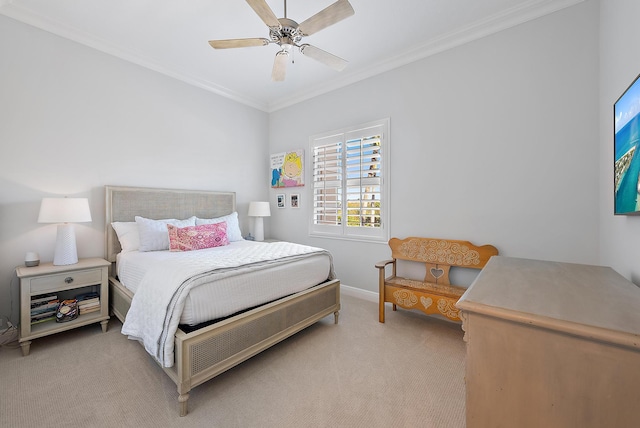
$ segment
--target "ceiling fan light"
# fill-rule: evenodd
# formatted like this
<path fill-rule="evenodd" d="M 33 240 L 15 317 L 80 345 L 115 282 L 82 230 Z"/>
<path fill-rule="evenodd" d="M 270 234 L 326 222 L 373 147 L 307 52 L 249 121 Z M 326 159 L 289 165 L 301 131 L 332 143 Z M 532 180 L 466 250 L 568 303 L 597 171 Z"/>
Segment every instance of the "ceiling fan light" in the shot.
<path fill-rule="evenodd" d="M 283 37 L 280 43 L 279 44 L 283 49 L 284 52 L 285 50 L 288 54 L 292 51 L 294 44 L 290 37 Z"/>
<path fill-rule="evenodd" d="M 289 57 L 289 53 L 284 49 L 276 53 L 272 74 L 272 80 L 277 82 L 285 80 L 286 72 L 286 65 Z"/>

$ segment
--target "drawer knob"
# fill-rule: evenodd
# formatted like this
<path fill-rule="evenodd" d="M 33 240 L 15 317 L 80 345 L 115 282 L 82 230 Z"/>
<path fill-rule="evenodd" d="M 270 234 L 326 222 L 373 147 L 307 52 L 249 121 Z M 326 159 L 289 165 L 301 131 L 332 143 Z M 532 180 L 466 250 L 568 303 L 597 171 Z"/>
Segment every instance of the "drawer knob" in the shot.
<path fill-rule="evenodd" d="M 71 277 L 66 277 L 64 280 L 65 283 L 69 284 L 73 282 L 75 280 Z"/>

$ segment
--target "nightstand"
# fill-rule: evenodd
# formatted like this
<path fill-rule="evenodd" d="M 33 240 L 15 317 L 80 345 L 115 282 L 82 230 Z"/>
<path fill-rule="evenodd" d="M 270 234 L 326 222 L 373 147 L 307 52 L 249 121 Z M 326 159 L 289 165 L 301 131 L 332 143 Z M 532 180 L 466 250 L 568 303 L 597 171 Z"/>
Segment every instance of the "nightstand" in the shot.
<path fill-rule="evenodd" d="M 21 266 L 15 269 L 20 282 L 20 316 L 19 341 L 24 356 L 28 355 L 30 351 L 31 340 L 89 324 L 100 322 L 102 327 L 102 331 L 106 332 L 109 318 L 108 309 L 108 272 L 109 262 L 100 258 L 89 258 L 80 260 L 77 264 L 61 266 L 56 266 L 51 263 L 46 263 L 33 267 Z M 71 299 L 80 294 L 96 291 L 99 296 L 99 309 L 92 312 L 82 313 L 74 320 L 58 323 L 55 319 L 43 322 L 32 322 L 31 312 L 32 300 L 42 300 L 42 296 L 50 296 L 55 295 L 58 300 Z"/>

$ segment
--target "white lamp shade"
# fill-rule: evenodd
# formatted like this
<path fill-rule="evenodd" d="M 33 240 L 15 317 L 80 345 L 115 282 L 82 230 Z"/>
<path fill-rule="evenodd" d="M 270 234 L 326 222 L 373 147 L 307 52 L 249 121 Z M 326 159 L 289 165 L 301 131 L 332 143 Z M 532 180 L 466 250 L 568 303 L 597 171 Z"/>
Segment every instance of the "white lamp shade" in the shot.
<path fill-rule="evenodd" d="M 270 217 L 270 206 L 269 202 L 250 202 L 248 213 L 248 216 L 253 217 Z"/>
<path fill-rule="evenodd" d="M 87 198 L 43 198 L 41 204 L 38 220 L 38 223 L 67 223 L 90 222 L 92 221 L 91 215 Z"/>
<path fill-rule="evenodd" d="M 40 209 L 38 220 L 39 223 L 65 223 L 88 222 L 92 221 L 88 202 L 88 198 L 43 198 Z M 56 244 L 53 263 L 55 265 L 70 265 L 78 262 L 75 232 L 74 228 L 72 224 L 59 224 L 57 231 Z"/>

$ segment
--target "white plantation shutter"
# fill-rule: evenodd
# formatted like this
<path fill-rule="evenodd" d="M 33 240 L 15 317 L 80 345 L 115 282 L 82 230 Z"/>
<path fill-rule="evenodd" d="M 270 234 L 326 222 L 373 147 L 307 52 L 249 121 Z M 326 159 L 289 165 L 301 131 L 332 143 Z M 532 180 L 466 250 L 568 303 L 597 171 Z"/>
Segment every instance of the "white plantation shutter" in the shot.
<path fill-rule="evenodd" d="M 332 236 L 344 238 L 387 241 L 388 203 L 388 136 L 389 120 L 380 121 L 337 132 L 312 137 L 310 142 L 312 157 L 312 193 L 313 210 L 310 225 L 310 234 L 318 236 Z"/>
<path fill-rule="evenodd" d="M 380 210 L 381 182 L 380 169 L 380 143 L 381 135 L 373 135 L 347 140 L 346 145 L 346 175 L 347 227 L 381 227 Z"/>
<path fill-rule="evenodd" d="M 313 148 L 313 223 L 320 225 L 328 225 L 337 226 L 341 224 L 342 214 L 342 167 L 343 163 L 342 156 L 342 149 L 343 145 L 341 141 L 330 141 L 335 139 L 330 137 L 329 141 L 323 142 Z"/>

